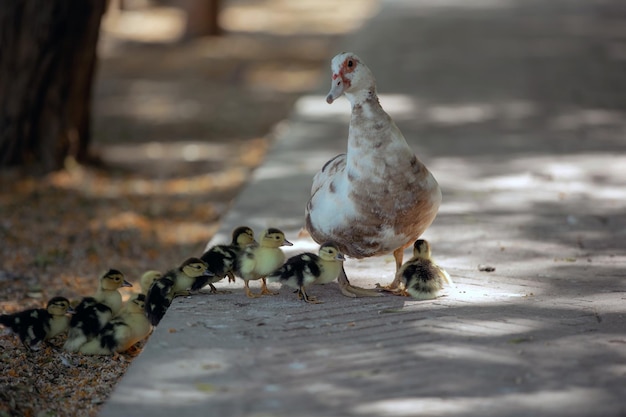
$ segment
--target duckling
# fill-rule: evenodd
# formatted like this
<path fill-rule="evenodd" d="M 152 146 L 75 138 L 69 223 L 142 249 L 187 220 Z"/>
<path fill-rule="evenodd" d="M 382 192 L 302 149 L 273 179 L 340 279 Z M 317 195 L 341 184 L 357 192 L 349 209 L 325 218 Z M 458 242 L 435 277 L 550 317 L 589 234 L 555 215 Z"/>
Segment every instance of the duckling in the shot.
<path fill-rule="evenodd" d="M 108 355 L 123 352 L 129 349 L 136 343 L 147 337 L 151 331 L 152 327 L 145 313 L 145 304 L 146 296 L 143 294 L 137 294 L 130 299 L 126 304 L 123 313 L 109 321 L 102 329 L 95 338 L 82 345 L 79 349 L 81 353 L 93 355 Z"/>
<path fill-rule="evenodd" d="M 154 270 L 150 270 L 141 275 L 140 282 L 141 294 L 147 294 L 147 293 L 151 286 L 154 281 L 162 277 L 164 275 L 159 271 Z"/>
<path fill-rule="evenodd" d="M 342 263 L 345 259 L 344 255 L 340 252 L 336 244 L 332 242 L 326 242 L 319 247 L 319 256 L 312 253 L 305 253 L 289 258 L 282 267 L 275 271 L 267 277 L 270 282 L 278 281 L 297 290 L 299 298 L 308 303 L 322 303 L 315 297 L 307 295 L 305 287 L 314 283 L 321 284 L 327 283 L 336 279 L 340 275 Z"/>
<path fill-rule="evenodd" d="M 274 228 L 269 228 L 263 232 L 258 246 L 248 246 L 238 258 L 236 267 L 237 275 L 241 277 L 244 281 L 244 287 L 246 295 L 250 298 L 256 298 L 262 295 L 276 295 L 267 288 L 266 277 L 284 264 L 285 260 L 285 255 L 280 248 L 282 246 L 292 246 L 293 244 L 286 239 L 284 234 L 281 230 Z M 261 294 L 253 294 L 249 287 L 248 281 L 262 279 Z"/>
<path fill-rule="evenodd" d="M 205 282 L 198 280 L 192 290 L 198 290 L 207 284 L 211 287 L 210 292 L 214 294 L 219 293 L 226 293 L 229 291 L 218 291 L 213 283 L 217 282 L 227 276 L 229 282 L 235 282 L 234 268 L 237 258 L 246 247 L 252 245 L 257 245 L 253 230 L 246 226 L 241 226 L 233 230 L 232 235 L 231 243 L 227 245 L 216 245 L 206 251 L 200 258 L 209 265 L 209 270 L 215 274 L 213 278 L 206 277 Z"/>
<path fill-rule="evenodd" d="M 76 352 L 82 344 L 95 337 L 108 321 L 119 312 L 122 306 L 122 297 L 118 290 L 120 287 L 132 287 L 132 284 L 125 280 L 123 275 L 119 270 L 111 269 L 101 276 L 99 287 L 94 296 L 83 298 L 75 308 L 75 312 L 70 321 L 70 328 L 68 332 L 68 337 L 64 345 L 64 350 L 71 352 Z"/>
<path fill-rule="evenodd" d="M 93 297 L 100 303 L 107 305 L 111 310 L 114 317 L 120 310 L 123 303 L 122 296 L 118 289 L 122 287 L 132 287 L 131 283 L 125 280 L 123 273 L 115 269 L 110 269 L 100 278 L 100 284 L 98 289 Z"/>
<path fill-rule="evenodd" d="M 204 261 L 193 257 L 186 260 L 178 267 L 167 272 L 161 277 L 153 282 L 146 296 L 145 311 L 149 320 L 152 325 L 156 326 L 164 316 L 172 301 L 176 296 L 187 293 L 187 290 L 195 286 L 196 280 L 201 280 L 213 276 L 212 272 L 208 270 L 208 266 Z"/>
<path fill-rule="evenodd" d="M 398 272 L 401 280 L 405 287 L 406 292 L 416 299 L 424 300 L 436 298 L 445 283 L 454 285 L 448 273 L 434 262 L 431 257 L 431 250 L 429 242 L 419 238 L 414 244 L 413 257 L 404 264 L 403 264 Z"/>
<path fill-rule="evenodd" d="M 69 326 L 70 320 L 67 314 L 73 312 L 68 299 L 63 297 L 54 297 L 49 300 L 45 309 L 29 309 L 14 314 L 0 315 L 0 324 L 10 328 L 15 333 L 18 335 L 22 343 L 28 348 L 32 350 L 41 342 L 52 338 L 66 331 Z"/>

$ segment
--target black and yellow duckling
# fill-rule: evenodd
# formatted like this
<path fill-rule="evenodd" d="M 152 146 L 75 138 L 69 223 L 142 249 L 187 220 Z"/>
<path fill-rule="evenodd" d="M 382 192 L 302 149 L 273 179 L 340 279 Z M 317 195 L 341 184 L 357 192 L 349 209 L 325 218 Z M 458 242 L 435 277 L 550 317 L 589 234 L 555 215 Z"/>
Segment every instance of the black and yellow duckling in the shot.
<path fill-rule="evenodd" d="M 437 297 L 445 284 L 453 285 L 451 278 L 445 270 L 440 267 L 432 260 L 430 244 L 426 240 L 420 239 L 414 243 L 413 257 L 401 266 L 400 270 L 398 271 L 406 292 L 414 298 L 422 300 L 433 299 Z"/>
<path fill-rule="evenodd" d="M 183 262 L 180 266 L 167 272 L 161 277 L 155 280 L 148 291 L 146 295 L 145 311 L 151 324 L 156 326 L 162 319 L 174 298 L 179 295 L 188 294 L 188 290 L 195 286 L 196 281 L 203 280 L 207 277 L 213 276 L 212 272 L 208 270 L 208 265 L 200 259 L 196 258 L 189 258 Z"/>
<path fill-rule="evenodd" d="M 286 258 L 280 247 L 294 245 L 286 239 L 284 234 L 281 230 L 274 228 L 269 228 L 261 234 L 259 245 L 246 247 L 237 259 L 236 272 L 238 276 L 244 280 L 244 287 L 246 295 L 250 298 L 255 298 L 261 295 L 276 295 L 267 288 L 266 277 L 267 276 L 282 266 Z M 257 294 L 252 293 L 249 287 L 249 281 L 262 279 L 261 293 Z"/>
<path fill-rule="evenodd" d="M 63 297 L 54 297 L 48 301 L 46 308 L 30 309 L 12 314 L 0 315 L 0 324 L 9 328 L 18 335 L 22 343 L 30 349 L 34 349 L 41 342 L 52 338 L 66 331 L 69 327 L 70 319 L 67 313 L 73 312 L 68 299 Z"/>
<path fill-rule="evenodd" d="M 102 329 L 97 336 L 81 346 L 79 350 L 81 353 L 93 355 L 109 355 L 126 351 L 149 335 L 152 327 L 145 313 L 145 304 L 146 296 L 143 294 L 138 294 L 131 297 L 126 304 L 121 314 L 109 321 Z"/>
<path fill-rule="evenodd" d="M 308 303 L 322 303 L 315 297 L 307 295 L 305 287 L 315 283 L 320 284 L 329 283 L 336 279 L 341 271 L 342 263 L 345 259 L 344 255 L 340 252 L 336 244 L 332 242 L 328 242 L 321 245 L 319 249 L 319 255 L 311 253 L 305 253 L 294 256 L 288 259 L 282 267 L 270 274 L 267 278 L 270 282 L 279 282 L 297 290 L 299 298 Z"/>
<path fill-rule="evenodd" d="M 210 292 L 214 294 L 217 293 L 227 293 L 227 291 L 218 291 L 213 283 L 217 282 L 228 276 L 228 282 L 235 282 L 235 278 L 234 271 L 237 259 L 246 247 L 257 244 L 253 231 L 250 227 L 244 226 L 233 229 L 231 243 L 227 245 L 215 245 L 203 253 L 201 259 L 208 264 L 209 270 L 215 274 L 214 277 L 206 277 L 205 283 L 200 280 L 196 281 L 196 287 L 191 290 L 198 290 L 208 284 L 211 288 Z"/>
<path fill-rule="evenodd" d="M 111 269 L 101 276 L 99 287 L 93 297 L 84 297 L 75 308 L 75 312 L 70 321 L 70 327 L 68 333 L 68 337 L 64 345 L 64 349 L 71 352 L 76 352 L 82 344 L 95 337 L 108 321 L 119 312 L 122 306 L 122 297 L 118 290 L 122 287 L 132 287 L 132 284 L 125 280 L 123 274 L 119 271 L 115 269 Z"/>

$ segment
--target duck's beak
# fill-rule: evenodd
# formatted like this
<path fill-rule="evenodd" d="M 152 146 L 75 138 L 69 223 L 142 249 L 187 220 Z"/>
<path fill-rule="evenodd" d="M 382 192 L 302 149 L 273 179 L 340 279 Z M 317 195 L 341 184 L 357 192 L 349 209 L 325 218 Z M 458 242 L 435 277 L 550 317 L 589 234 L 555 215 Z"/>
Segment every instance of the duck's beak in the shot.
<path fill-rule="evenodd" d="M 331 104 L 344 93 L 345 85 L 340 74 L 333 74 L 331 88 L 326 98 L 327 104 Z"/>
<path fill-rule="evenodd" d="M 122 284 L 122 287 L 132 287 L 133 285 L 133 284 L 125 280 L 124 280 Z"/>
<path fill-rule="evenodd" d="M 344 261 L 346 260 L 345 256 L 341 253 L 337 254 L 337 255 L 335 259 L 339 261 Z"/>
<path fill-rule="evenodd" d="M 293 246 L 293 243 L 289 241 L 286 239 L 285 238 L 282 244 L 282 246 Z"/>

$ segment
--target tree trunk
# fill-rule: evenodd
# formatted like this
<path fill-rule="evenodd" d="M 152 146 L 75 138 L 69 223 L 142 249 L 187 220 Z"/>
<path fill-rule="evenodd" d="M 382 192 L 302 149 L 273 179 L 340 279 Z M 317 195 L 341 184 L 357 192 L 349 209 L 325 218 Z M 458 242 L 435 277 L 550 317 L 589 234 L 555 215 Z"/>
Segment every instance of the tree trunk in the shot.
<path fill-rule="evenodd" d="M 32 173 L 45 173 L 62 167 L 66 156 L 73 156 L 82 161 L 87 157 L 90 138 L 90 123 L 92 84 L 96 62 L 96 48 L 101 19 L 106 7 L 106 0 L 2 0 L 0 7 L 0 167 L 19 166 Z"/>
<path fill-rule="evenodd" d="M 186 12 L 187 16 L 187 20 L 184 37 L 190 39 L 202 36 L 217 36 L 221 34 L 221 30 L 219 23 L 220 0 L 179 0 L 178 3 Z"/>

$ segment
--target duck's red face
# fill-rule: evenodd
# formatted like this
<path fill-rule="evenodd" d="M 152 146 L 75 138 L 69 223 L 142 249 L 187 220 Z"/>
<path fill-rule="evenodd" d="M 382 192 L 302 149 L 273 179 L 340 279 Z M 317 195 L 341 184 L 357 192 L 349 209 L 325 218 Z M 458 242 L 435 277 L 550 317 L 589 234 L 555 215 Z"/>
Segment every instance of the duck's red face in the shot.
<path fill-rule="evenodd" d="M 331 63 L 332 77 L 331 89 L 325 100 L 330 104 L 342 95 L 345 91 L 351 87 L 352 83 L 352 77 L 354 70 L 358 67 L 359 59 L 354 54 L 348 53 L 343 53 L 334 57 Z"/>

